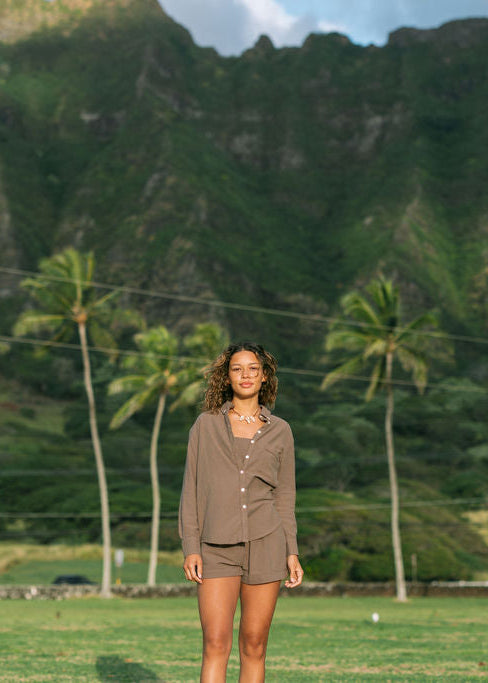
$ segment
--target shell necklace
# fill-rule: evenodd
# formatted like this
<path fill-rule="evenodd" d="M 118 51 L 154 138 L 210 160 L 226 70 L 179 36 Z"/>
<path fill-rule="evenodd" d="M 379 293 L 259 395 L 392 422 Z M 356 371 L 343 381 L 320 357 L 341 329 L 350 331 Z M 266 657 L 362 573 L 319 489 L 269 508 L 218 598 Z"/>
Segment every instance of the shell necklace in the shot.
<path fill-rule="evenodd" d="M 245 415 L 241 414 L 233 407 L 232 406 L 232 411 L 238 416 L 238 420 L 241 422 L 247 422 L 248 424 L 257 422 L 256 421 L 256 416 L 260 408 L 259 405 L 255 412 L 251 415 Z"/>

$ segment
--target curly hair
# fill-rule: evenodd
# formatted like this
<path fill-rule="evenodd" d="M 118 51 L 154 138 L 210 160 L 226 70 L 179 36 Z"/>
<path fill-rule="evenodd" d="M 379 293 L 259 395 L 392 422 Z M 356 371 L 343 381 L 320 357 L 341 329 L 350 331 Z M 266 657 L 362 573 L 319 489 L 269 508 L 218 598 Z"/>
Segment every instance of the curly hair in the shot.
<path fill-rule="evenodd" d="M 258 401 L 269 408 L 273 407 L 277 394 L 278 380 L 276 376 L 277 362 L 273 356 L 260 345 L 252 342 L 239 342 L 228 346 L 215 360 L 209 367 L 206 376 L 208 386 L 205 395 L 203 410 L 215 412 L 228 400 L 232 400 L 233 394 L 229 381 L 229 365 L 231 357 L 239 351 L 249 351 L 255 354 L 261 363 L 265 377 L 259 392 Z"/>

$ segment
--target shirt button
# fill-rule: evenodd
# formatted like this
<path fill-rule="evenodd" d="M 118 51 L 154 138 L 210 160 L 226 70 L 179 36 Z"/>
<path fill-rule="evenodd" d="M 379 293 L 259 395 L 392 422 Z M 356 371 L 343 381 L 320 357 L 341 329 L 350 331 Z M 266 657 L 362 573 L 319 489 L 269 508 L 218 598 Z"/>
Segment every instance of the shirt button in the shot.
<path fill-rule="evenodd" d="M 241 488 L 241 492 L 244 492 L 245 490 L 245 488 Z"/>
<path fill-rule="evenodd" d="M 261 430 L 259 430 L 258 429 L 257 434 L 260 434 L 261 432 Z"/>
<path fill-rule="evenodd" d="M 246 459 L 250 459 L 248 458 L 251 456 L 247 455 L 245 457 Z"/>
<path fill-rule="evenodd" d="M 242 509 L 246 509 L 247 507 L 248 506 L 244 504 L 242 507 L 244 508 Z"/>
<path fill-rule="evenodd" d="M 244 470 L 240 470 L 240 474 L 244 474 Z"/>
<path fill-rule="evenodd" d="M 253 439 L 249 442 L 252 444 L 254 444 L 254 439 Z"/>

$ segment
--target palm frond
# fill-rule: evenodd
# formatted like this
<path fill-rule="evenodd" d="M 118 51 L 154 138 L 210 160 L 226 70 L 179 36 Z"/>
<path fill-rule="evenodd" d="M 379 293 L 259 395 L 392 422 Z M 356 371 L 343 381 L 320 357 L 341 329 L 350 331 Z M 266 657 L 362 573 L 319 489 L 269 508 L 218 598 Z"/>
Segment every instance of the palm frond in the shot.
<path fill-rule="evenodd" d="M 325 390 L 341 379 L 351 377 L 357 369 L 361 368 L 364 364 L 363 356 L 361 354 L 349 359 L 325 375 L 320 388 Z"/>
<path fill-rule="evenodd" d="M 427 383 L 427 373 L 428 369 L 427 360 L 423 354 L 416 350 L 412 350 L 404 346 L 402 346 L 397 349 L 397 356 L 404 370 L 412 373 L 413 380 L 420 394 L 423 392 Z"/>
<path fill-rule="evenodd" d="M 87 306 L 87 312 L 96 312 L 106 307 L 107 303 L 111 301 L 120 296 L 121 293 L 120 290 L 114 290 L 101 297 L 90 302 Z"/>
<path fill-rule="evenodd" d="M 29 333 L 36 333 L 44 331 L 52 333 L 65 323 L 66 319 L 65 316 L 57 314 L 50 314 L 34 311 L 26 311 L 21 313 L 14 326 L 13 331 L 15 335 L 23 336 Z"/>
<path fill-rule="evenodd" d="M 110 423 L 110 429 L 115 429 L 119 427 L 133 415 L 151 403 L 157 398 L 158 394 L 153 388 L 151 388 L 137 393 L 130 397 L 119 409 L 114 415 Z"/>
<path fill-rule="evenodd" d="M 341 329 L 332 329 L 327 336 L 325 347 L 327 351 L 332 351 L 340 349 L 344 349 L 351 352 L 357 352 L 365 348 L 368 344 L 370 340 L 369 335 L 362 330 L 348 327 Z"/>
<path fill-rule="evenodd" d="M 180 393 L 174 402 L 170 405 L 170 413 L 181 407 L 196 404 L 199 400 L 203 398 L 204 387 L 203 380 L 201 379 L 186 386 Z"/>
<path fill-rule="evenodd" d="M 123 377 L 117 378 L 110 382 L 108 386 L 108 394 L 112 395 L 120 393 L 136 391 L 139 392 L 142 388 L 146 386 L 146 377 L 142 375 L 128 375 Z"/>
<path fill-rule="evenodd" d="M 380 330 L 382 324 L 377 312 L 366 298 L 357 292 L 354 291 L 341 298 L 341 306 L 345 314 L 350 317 L 355 321 L 363 324 L 369 328 L 370 325 L 373 330 Z"/>
<path fill-rule="evenodd" d="M 66 264 L 66 270 L 73 278 L 76 291 L 76 301 L 79 306 L 83 306 L 83 293 L 85 277 L 85 274 L 82 261 L 83 261 L 83 257 L 74 248 L 68 248 L 60 255 L 60 259 L 64 257 Z"/>
<path fill-rule="evenodd" d="M 62 293 L 69 300 L 71 308 L 75 305 L 79 308 L 82 304 L 82 299 L 80 291 L 80 274 L 75 262 L 80 262 L 81 254 L 78 259 L 74 255 L 75 250 L 71 247 L 42 260 L 39 265 L 40 271 L 47 278 L 59 278 L 59 280 L 51 280 L 50 288 Z"/>
<path fill-rule="evenodd" d="M 201 323 L 196 325 L 192 333 L 185 338 L 184 343 L 185 347 L 191 352 L 193 356 L 200 357 L 208 361 L 218 356 L 229 344 L 229 337 L 227 331 L 215 323 Z"/>
<path fill-rule="evenodd" d="M 397 343 L 403 342 L 404 339 L 419 339 L 419 337 L 412 334 L 412 333 L 429 328 L 434 329 L 438 326 L 438 319 L 432 312 L 428 312 L 419 316 L 408 324 L 400 328 L 397 334 L 396 339 Z"/>
<path fill-rule="evenodd" d="M 139 349 L 146 354 L 147 362 L 154 365 L 161 372 L 174 366 L 178 351 L 178 339 L 172 334 L 162 325 L 134 335 L 134 339 Z"/>
<path fill-rule="evenodd" d="M 95 266 L 95 259 L 93 251 L 89 251 L 85 256 L 85 282 L 91 282 L 93 278 Z"/>
<path fill-rule="evenodd" d="M 373 356 L 383 355 L 386 354 L 389 342 L 388 338 L 381 338 L 379 339 L 373 339 L 366 347 L 364 351 L 364 358 L 367 359 Z"/>
<path fill-rule="evenodd" d="M 69 297 L 65 294 L 63 285 L 57 282 L 44 278 L 41 274 L 39 276 L 22 280 L 21 285 L 23 288 L 28 289 L 30 293 L 46 310 L 62 312 L 71 310 L 72 303 Z"/>
<path fill-rule="evenodd" d="M 376 392 L 379 383 L 384 379 L 385 371 L 385 358 L 384 356 L 378 360 L 373 369 L 373 371 L 370 377 L 370 382 L 368 388 L 366 392 L 365 399 L 369 402 L 373 397 Z"/>

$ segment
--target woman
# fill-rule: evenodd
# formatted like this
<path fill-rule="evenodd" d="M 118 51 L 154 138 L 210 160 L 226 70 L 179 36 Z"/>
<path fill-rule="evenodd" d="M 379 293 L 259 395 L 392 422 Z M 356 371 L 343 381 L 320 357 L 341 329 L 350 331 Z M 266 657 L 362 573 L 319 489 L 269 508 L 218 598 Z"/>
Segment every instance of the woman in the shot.
<path fill-rule="evenodd" d="M 296 538 L 294 450 L 291 429 L 285 421 L 271 414 L 268 407 L 274 404 L 277 392 L 276 361 L 262 346 L 248 342 L 229 346 L 213 363 L 209 373 L 204 412 L 199 416 L 191 429 L 180 505 L 179 528 L 185 557 L 184 570 L 187 579 L 198 583 L 198 602 L 203 635 L 203 655 L 200 681 L 204 683 L 225 683 L 227 665 L 232 643 L 233 620 L 238 598 L 242 601 L 239 635 L 240 665 L 240 683 L 264 681 L 266 645 L 281 581 L 289 574 L 285 586 L 292 589 L 302 583 L 303 571 L 299 563 Z"/>

